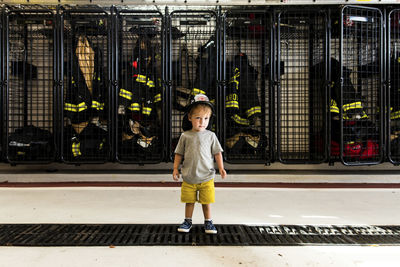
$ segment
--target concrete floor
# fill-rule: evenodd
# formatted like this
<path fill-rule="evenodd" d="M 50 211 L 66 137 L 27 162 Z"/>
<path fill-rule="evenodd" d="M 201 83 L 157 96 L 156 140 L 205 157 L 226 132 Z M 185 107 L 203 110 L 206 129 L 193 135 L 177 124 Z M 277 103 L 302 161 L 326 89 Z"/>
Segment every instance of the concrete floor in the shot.
<path fill-rule="evenodd" d="M 400 258 L 400 246 L 375 246 L 314 246 L 292 247 L 128 247 L 51 247 L 47 248 L 17 247 L 0 247 L 0 266 L 194 266 L 356 266 L 399 266 Z M 292 189 L 270 188 L 216 188 L 216 202 L 213 206 L 213 219 L 216 224 L 315 224 L 378 225 L 398 225 L 400 221 L 400 189 Z M 179 201 L 180 192 L 178 187 L 52 187 L 48 188 L 0 188 L 0 223 L 152 223 L 180 223 L 183 218 L 184 206 Z M 200 206 L 195 206 L 194 223 L 202 223 L 203 219 Z"/>

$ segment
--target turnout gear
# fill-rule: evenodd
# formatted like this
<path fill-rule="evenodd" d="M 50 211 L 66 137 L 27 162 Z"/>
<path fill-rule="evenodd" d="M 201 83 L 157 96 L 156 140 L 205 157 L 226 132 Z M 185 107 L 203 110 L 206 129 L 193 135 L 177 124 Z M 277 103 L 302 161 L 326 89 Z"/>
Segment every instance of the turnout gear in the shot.
<path fill-rule="evenodd" d="M 105 130 L 92 123 L 88 123 L 82 127 L 78 130 L 70 125 L 64 128 L 64 137 L 66 141 L 64 144 L 64 152 L 65 150 L 67 156 L 67 160 L 71 160 L 75 161 L 80 160 L 89 160 L 93 159 L 94 154 L 98 158 L 103 158 L 107 156 L 108 150 L 107 138 L 108 134 Z"/>
<path fill-rule="evenodd" d="M 207 95 L 211 103 L 215 103 L 215 100 L 217 88 L 217 82 L 216 55 L 216 44 L 213 36 L 208 42 L 199 48 L 199 55 L 196 59 L 196 63 L 197 67 L 196 72 L 196 77 L 192 91 L 192 99 L 195 95 L 200 94 Z"/>
<path fill-rule="evenodd" d="M 64 113 L 67 118 L 69 118 L 72 124 L 77 124 L 89 121 L 95 117 L 99 117 L 104 120 L 107 118 L 106 106 L 107 90 L 103 78 L 103 64 L 101 51 L 97 48 L 93 48 L 86 36 L 81 35 L 78 38 L 73 51 L 70 74 L 68 73 L 70 85 L 66 93 L 64 104 Z"/>
<path fill-rule="evenodd" d="M 340 75 L 340 62 L 331 57 L 331 64 L 332 82 L 330 88 L 331 96 L 330 103 L 331 125 L 331 156 L 340 156 L 340 142 L 342 137 L 343 143 L 343 156 L 347 158 L 352 158 L 362 160 L 379 156 L 379 145 L 377 142 L 379 138 L 378 130 L 374 123 L 370 121 L 368 116 L 364 111 L 362 98 L 360 90 L 356 90 L 351 81 L 351 70 L 343 66 L 343 104 L 341 108 L 343 119 L 343 136 L 341 136 L 340 129 L 341 129 L 340 120 L 340 109 L 339 107 L 341 94 Z M 318 79 L 322 85 L 325 81 L 324 77 L 316 77 L 317 70 L 322 69 L 325 63 L 321 62 L 313 67 L 312 73 L 314 79 Z"/>
<path fill-rule="evenodd" d="M 390 113 L 391 147 L 391 153 L 393 157 L 398 157 L 400 154 L 400 111 L 400 80 L 399 76 L 400 72 L 400 54 L 396 57 L 392 57 L 390 60 Z"/>
<path fill-rule="evenodd" d="M 151 44 L 149 40 L 138 40 L 133 54 L 132 61 L 126 62 L 122 72 L 121 80 L 123 81 L 119 92 L 119 114 L 125 114 L 129 118 L 134 118 L 140 121 L 148 120 L 152 114 L 154 114 L 156 104 L 161 102 L 160 81 L 157 76 L 156 65 L 156 56 L 151 48 Z"/>
<path fill-rule="evenodd" d="M 360 90 L 356 90 L 353 85 L 351 81 L 351 70 L 343 66 L 343 102 L 342 111 L 344 120 L 351 120 L 368 119 L 368 116 L 365 112 L 363 108 L 362 99 Z M 331 115 L 339 117 L 340 109 L 339 111 L 339 106 L 341 94 L 340 73 L 340 64 L 338 60 L 331 58 L 331 73 L 333 74 L 331 88 L 331 96 L 330 109 Z"/>
<path fill-rule="evenodd" d="M 248 147 L 247 154 L 249 149 L 253 150 L 260 147 L 259 145 L 260 139 L 259 118 L 261 114 L 261 108 L 258 96 L 257 88 L 256 84 L 258 76 L 258 72 L 250 63 L 246 54 L 241 53 L 235 56 L 232 66 L 228 73 L 228 82 L 225 102 L 226 114 L 227 148 L 232 149 L 231 153 L 237 153 L 242 150 L 236 146 L 235 150 L 233 149 L 237 141 L 241 139 L 244 140 L 243 144 Z"/>
<path fill-rule="evenodd" d="M 44 130 L 34 126 L 29 125 L 24 127 L 16 129 L 14 133 L 10 134 L 8 142 L 9 150 L 9 154 L 10 160 L 16 160 L 33 161 L 47 159 L 51 159 L 54 151 L 53 150 L 54 143 L 53 136 L 48 130 Z"/>
<path fill-rule="evenodd" d="M 129 157 L 144 156 L 143 152 L 147 149 L 147 153 L 155 150 L 149 149 L 154 147 L 160 133 L 159 116 L 158 112 L 162 103 L 161 87 L 161 79 L 158 77 L 157 64 L 159 57 L 155 52 L 148 35 L 138 39 L 135 46 L 131 60 L 123 63 L 120 79 L 122 82 L 118 94 L 118 99 L 119 103 L 118 114 L 119 129 L 122 129 L 120 143 L 122 147 L 120 150 Z M 142 153 L 137 155 L 131 155 L 131 153 Z M 129 146 L 129 148 L 124 147 Z"/>

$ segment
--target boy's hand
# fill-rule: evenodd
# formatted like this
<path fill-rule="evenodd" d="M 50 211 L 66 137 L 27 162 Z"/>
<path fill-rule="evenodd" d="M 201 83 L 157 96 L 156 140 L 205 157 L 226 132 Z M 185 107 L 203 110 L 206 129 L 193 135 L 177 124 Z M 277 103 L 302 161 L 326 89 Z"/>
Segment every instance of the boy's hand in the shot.
<path fill-rule="evenodd" d="M 222 180 L 223 179 L 225 179 L 227 175 L 226 170 L 224 169 L 223 169 L 219 170 Z"/>
<path fill-rule="evenodd" d="M 178 170 L 176 169 L 174 169 L 173 172 L 173 179 L 176 181 L 178 181 L 180 176 L 180 174 Z"/>

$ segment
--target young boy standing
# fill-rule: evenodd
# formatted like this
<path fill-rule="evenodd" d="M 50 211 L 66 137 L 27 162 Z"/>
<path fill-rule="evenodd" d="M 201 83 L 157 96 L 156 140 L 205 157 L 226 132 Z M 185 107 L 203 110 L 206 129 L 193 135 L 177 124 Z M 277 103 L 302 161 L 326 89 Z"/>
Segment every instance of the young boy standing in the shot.
<path fill-rule="evenodd" d="M 197 201 L 202 204 L 202 208 L 205 220 L 205 233 L 212 234 L 216 234 L 217 230 L 213 224 L 211 217 L 211 203 L 215 203 L 215 198 L 214 179 L 215 175 L 214 162 L 214 156 L 222 179 L 226 178 L 226 172 L 224 168 L 222 154 L 223 150 L 215 134 L 207 129 L 213 110 L 213 106 L 205 95 L 196 95 L 193 103 L 188 107 L 187 118 L 192 125 L 192 129 L 182 133 L 175 151 L 173 178 L 175 181 L 179 181 L 179 171 L 178 169 L 183 158 L 184 160 L 181 171 L 183 180 L 181 190 L 181 201 L 185 203 L 185 221 L 178 227 L 178 232 L 189 232 L 192 226 L 192 218 L 195 202 Z"/>

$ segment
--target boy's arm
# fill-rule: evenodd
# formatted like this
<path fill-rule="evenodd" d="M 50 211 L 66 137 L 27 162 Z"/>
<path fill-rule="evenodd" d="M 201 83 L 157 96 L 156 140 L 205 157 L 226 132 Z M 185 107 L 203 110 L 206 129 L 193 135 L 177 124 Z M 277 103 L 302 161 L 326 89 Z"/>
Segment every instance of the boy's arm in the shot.
<path fill-rule="evenodd" d="M 220 174 L 222 179 L 226 178 L 227 175 L 225 170 L 224 167 L 223 161 L 222 154 L 221 152 L 218 153 L 214 155 Z"/>
<path fill-rule="evenodd" d="M 180 180 L 179 179 L 180 174 L 179 173 L 179 167 L 182 160 L 182 158 L 183 156 L 179 154 L 175 153 L 174 161 L 173 174 L 173 179 L 176 181 Z"/>

